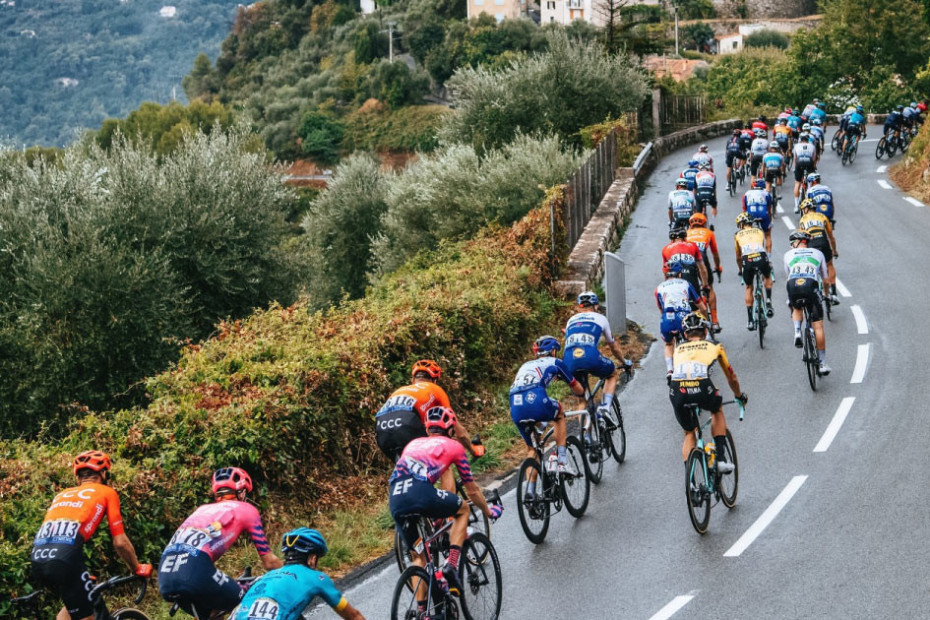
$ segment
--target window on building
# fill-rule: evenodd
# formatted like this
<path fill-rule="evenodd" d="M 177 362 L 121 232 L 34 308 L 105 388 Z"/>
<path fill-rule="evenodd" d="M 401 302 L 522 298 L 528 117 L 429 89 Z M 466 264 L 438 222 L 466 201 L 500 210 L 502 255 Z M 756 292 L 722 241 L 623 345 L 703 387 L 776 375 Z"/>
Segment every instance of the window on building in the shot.
<path fill-rule="evenodd" d="M 733 49 L 737 49 L 738 47 L 738 41 L 733 41 L 732 46 Z"/>
<path fill-rule="evenodd" d="M 547 8 L 550 10 L 555 10 L 555 2 L 551 0 L 547 2 Z"/>
<path fill-rule="evenodd" d="M 504 19 L 505 17 L 503 13 L 497 13 L 495 16 L 496 21 L 499 23 L 501 23 Z"/>

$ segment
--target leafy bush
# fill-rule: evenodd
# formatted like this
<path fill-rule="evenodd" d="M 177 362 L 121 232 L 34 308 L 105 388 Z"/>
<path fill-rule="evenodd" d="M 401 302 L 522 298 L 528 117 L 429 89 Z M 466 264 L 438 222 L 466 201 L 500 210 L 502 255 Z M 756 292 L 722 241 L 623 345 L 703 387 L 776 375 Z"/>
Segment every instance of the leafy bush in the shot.
<path fill-rule="evenodd" d="M 381 100 L 391 107 L 396 108 L 405 105 L 413 105 L 422 102 L 423 97 L 428 91 L 428 77 L 422 72 L 412 72 L 404 62 L 391 62 L 383 58 L 379 63 L 372 66 L 368 77 L 368 96 Z"/>
<path fill-rule="evenodd" d="M 312 158 L 320 163 L 327 164 L 334 163 L 338 158 L 345 129 L 343 123 L 330 114 L 320 111 L 313 111 L 305 114 L 298 133 L 303 154 Z"/>
<path fill-rule="evenodd" d="M 548 34 L 549 51 L 512 63 L 507 69 L 492 71 L 484 68 L 459 70 L 449 83 L 457 111 L 446 118 L 439 137 L 451 143 L 460 142 L 471 145 L 480 153 L 507 144 L 519 133 L 551 132 L 572 143 L 578 144 L 577 132 L 581 127 L 637 109 L 647 93 L 646 79 L 633 60 L 622 54 L 606 56 L 594 42 L 573 42 L 560 30 Z"/>
<path fill-rule="evenodd" d="M 790 41 L 788 36 L 778 31 L 766 29 L 763 29 L 752 33 L 744 38 L 744 47 L 773 47 L 784 50 L 788 48 Z"/>
<path fill-rule="evenodd" d="M 436 135 L 443 117 L 451 112 L 448 107 L 436 105 L 402 107 L 396 110 L 388 110 L 377 104 L 371 105 L 367 104 L 361 108 L 345 117 L 346 129 L 343 141 L 343 149 L 348 152 L 356 150 L 397 151 L 411 151 L 428 152 L 434 150 L 438 144 Z"/>

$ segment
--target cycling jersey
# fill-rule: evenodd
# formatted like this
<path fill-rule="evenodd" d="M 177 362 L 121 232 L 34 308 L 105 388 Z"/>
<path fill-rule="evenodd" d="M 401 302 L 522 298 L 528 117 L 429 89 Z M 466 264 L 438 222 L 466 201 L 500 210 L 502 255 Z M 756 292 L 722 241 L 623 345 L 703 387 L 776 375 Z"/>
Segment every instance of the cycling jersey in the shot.
<path fill-rule="evenodd" d="M 695 194 L 697 210 L 703 212 L 705 204 L 709 204 L 713 207 L 716 207 L 716 179 L 714 173 L 707 171 L 700 171 L 695 178 Z"/>
<path fill-rule="evenodd" d="M 739 230 L 734 236 L 735 246 L 743 259 L 759 254 L 765 254 L 765 236 L 762 230 L 754 227 L 748 227 Z"/>
<path fill-rule="evenodd" d="M 754 158 L 760 158 L 764 156 L 768 149 L 768 140 L 764 138 L 756 138 L 752 143 L 751 148 L 751 152 Z"/>
<path fill-rule="evenodd" d="M 673 358 L 673 370 L 669 392 L 676 418 L 683 429 L 692 432 L 697 426 L 697 418 L 687 405 L 696 405 L 701 409 L 716 412 L 720 410 L 722 400 L 711 378 L 712 368 L 718 362 L 727 374 L 735 378 L 735 373 L 729 363 L 722 346 L 705 340 L 686 341 L 676 347 Z"/>
<path fill-rule="evenodd" d="M 701 291 L 700 282 L 699 264 L 703 259 L 701 251 L 696 244 L 687 241 L 675 240 L 667 244 L 662 250 L 663 265 L 672 260 L 680 263 L 682 267 L 682 278 L 688 281 L 697 291 Z"/>
<path fill-rule="evenodd" d="M 686 241 L 693 243 L 698 247 L 704 257 L 705 263 L 708 263 L 708 249 L 714 256 L 718 256 L 718 251 L 714 232 L 705 227 L 692 227 L 687 232 Z"/>
<path fill-rule="evenodd" d="M 463 483 L 473 482 L 473 478 L 464 447 L 457 441 L 442 435 L 436 435 L 412 440 L 404 450 L 389 480 L 392 484 L 397 479 L 413 478 L 431 484 L 436 483 L 450 466 L 455 466 Z"/>
<path fill-rule="evenodd" d="M 248 532 L 260 557 L 270 553 L 270 547 L 266 538 L 258 509 L 250 503 L 234 500 L 223 500 L 201 506 L 183 522 L 171 539 L 162 555 L 184 552 L 194 555 L 205 554 L 215 563 L 235 542 L 243 532 Z"/>
<path fill-rule="evenodd" d="M 377 417 L 403 410 L 416 412 L 421 420 L 425 424 L 428 411 L 436 407 L 450 408 L 448 394 L 438 385 L 428 381 L 423 381 L 402 387 L 393 392 L 386 402 L 378 412 Z"/>
<path fill-rule="evenodd" d="M 826 112 L 818 107 L 816 107 L 810 112 L 809 118 L 813 120 L 819 118 L 823 122 L 825 122 L 827 116 Z"/>
<path fill-rule="evenodd" d="M 588 372 L 602 378 L 612 375 L 615 370 L 614 363 L 599 353 L 598 347 L 601 337 L 608 344 L 615 342 L 606 316 L 599 313 L 590 311 L 576 313 L 567 321 L 565 332 L 565 350 L 563 359 L 567 366 L 569 371 L 573 376 L 580 372 Z"/>
<path fill-rule="evenodd" d="M 714 173 L 709 171 L 700 171 L 695 177 L 695 182 L 696 188 L 715 188 L 716 180 Z"/>
<path fill-rule="evenodd" d="M 728 140 L 726 147 L 726 152 L 729 154 L 738 155 L 741 150 L 740 137 L 734 136 Z"/>
<path fill-rule="evenodd" d="M 382 451 L 395 462 L 405 446 L 414 438 L 426 436 L 425 423 L 428 411 L 436 407 L 450 408 L 449 400 L 445 391 L 438 385 L 429 381 L 418 381 L 413 384 L 399 388 L 391 395 L 376 415 L 376 440 Z"/>
<path fill-rule="evenodd" d="M 918 111 L 910 107 L 906 107 L 902 114 L 904 121 L 911 123 L 918 115 Z"/>
<path fill-rule="evenodd" d="M 834 207 L 832 191 L 828 186 L 820 183 L 808 189 L 807 194 L 807 198 L 811 199 L 816 206 L 817 212 L 822 214 L 830 220 L 834 220 Z"/>
<path fill-rule="evenodd" d="M 787 280 L 804 279 L 810 279 L 820 282 L 827 277 L 827 266 L 823 254 L 817 249 L 800 247 L 789 250 L 784 256 L 784 267 Z"/>
<path fill-rule="evenodd" d="M 793 151 L 797 165 L 808 166 L 812 165 L 816 155 L 816 151 L 814 145 L 809 142 L 801 142 L 794 146 Z"/>
<path fill-rule="evenodd" d="M 677 189 L 669 192 L 668 207 L 671 212 L 673 221 L 678 222 L 686 222 L 693 215 L 696 204 L 696 199 L 693 192 L 685 189 Z"/>
<path fill-rule="evenodd" d="M 791 128 L 785 125 L 777 125 L 774 130 L 774 137 L 776 141 L 781 142 L 788 142 L 790 138 L 792 132 Z"/>
<path fill-rule="evenodd" d="M 755 138 L 754 133 L 749 129 L 742 129 L 740 136 L 740 142 L 742 149 L 748 151 L 750 147 L 752 142 Z"/>
<path fill-rule="evenodd" d="M 828 218 L 820 212 L 812 212 L 806 213 L 799 219 L 798 229 L 807 232 L 813 239 L 826 238 L 828 234 L 832 234 L 832 227 Z"/>
<path fill-rule="evenodd" d="M 760 129 L 767 132 L 768 128 L 767 124 L 759 120 L 751 122 L 751 129 L 754 130 Z"/>
<path fill-rule="evenodd" d="M 784 162 L 784 158 L 782 154 L 778 152 L 770 152 L 763 156 L 763 166 L 767 175 L 771 172 L 777 172 L 780 176 L 782 166 Z"/>
<path fill-rule="evenodd" d="M 713 169 L 713 160 L 712 156 L 708 153 L 704 152 L 698 152 L 691 158 L 696 161 L 697 161 L 699 166 L 706 165 Z"/>
<path fill-rule="evenodd" d="M 778 114 L 777 119 L 781 120 L 782 119 L 787 119 L 791 114 L 788 112 L 782 112 Z"/>
<path fill-rule="evenodd" d="M 540 422 L 553 420 L 559 414 L 560 406 L 557 400 L 549 397 L 547 388 L 552 381 L 558 379 L 572 385 L 575 381 L 566 364 L 560 359 L 549 356 L 527 361 L 521 366 L 511 387 L 509 395 L 511 416 L 528 446 L 532 445 L 527 431 L 523 424 L 525 421 Z"/>
<path fill-rule="evenodd" d="M 797 133 L 802 124 L 800 116 L 792 115 L 788 117 L 787 123 L 788 127 L 793 131 L 791 132 Z"/>
<path fill-rule="evenodd" d="M 681 173 L 679 178 L 684 178 L 687 182 L 687 190 L 693 191 L 695 187 L 695 179 L 696 175 L 700 172 L 699 168 L 687 168 Z"/>
<path fill-rule="evenodd" d="M 772 223 L 772 218 L 771 214 L 772 202 L 771 194 L 763 189 L 752 189 L 747 191 L 743 198 L 743 210 L 759 221 L 763 231 L 767 231 L 771 229 Z"/>
<path fill-rule="evenodd" d="M 815 139 L 818 143 L 822 144 L 824 137 L 824 132 L 822 128 L 818 126 L 812 126 L 810 132 L 812 139 Z"/>
<path fill-rule="evenodd" d="M 673 342 L 676 334 L 681 333 L 681 320 L 691 312 L 692 304 L 697 304 L 700 298 L 693 286 L 682 278 L 670 278 L 659 284 L 655 291 L 655 297 L 662 316 L 660 323 L 660 330 L 664 343 L 669 344 Z"/>
<path fill-rule="evenodd" d="M 903 121 L 903 116 L 900 111 L 895 110 L 889 113 L 884 124 L 884 129 L 899 129 Z"/>
<path fill-rule="evenodd" d="M 305 565 L 289 564 L 265 574 L 252 585 L 229 620 L 301 620 L 303 611 L 318 597 L 322 598 L 326 604 L 337 612 L 342 612 L 348 605 L 347 601 L 328 576 Z"/>
<path fill-rule="evenodd" d="M 865 117 L 861 114 L 855 111 L 849 118 L 848 126 L 858 125 L 856 126 L 864 127 L 866 123 Z"/>
<path fill-rule="evenodd" d="M 813 110 L 817 109 L 815 104 L 811 103 L 806 105 L 802 111 L 801 115 L 803 118 L 810 119 L 813 112 Z"/>

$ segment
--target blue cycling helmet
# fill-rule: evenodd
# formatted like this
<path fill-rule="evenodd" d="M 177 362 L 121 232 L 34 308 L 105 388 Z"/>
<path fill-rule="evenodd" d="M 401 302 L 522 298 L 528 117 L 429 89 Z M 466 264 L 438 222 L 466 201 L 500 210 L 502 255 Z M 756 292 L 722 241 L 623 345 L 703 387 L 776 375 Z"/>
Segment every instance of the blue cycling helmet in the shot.
<path fill-rule="evenodd" d="M 816 105 L 817 108 L 821 109 L 825 109 L 825 103 L 823 102 L 818 102 Z"/>
<path fill-rule="evenodd" d="M 596 293 L 592 291 L 587 291 L 580 294 L 577 298 L 577 302 L 579 306 L 595 306 L 599 305 L 599 299 Z"/>
<path fill-rule="evenodd" d="M 811 124 L 815 126 L 819 126 L 823 123 L 819 117 L 816 117 L 810 120 Z"/>
<path fill-rule="evenodd" d="M 281 551 L 286 558 L 305 557 L 309 555 L 324 556 L 328 551 L 327 544 L 321 533 L 317 530 L 305 527 L 301 527 L 290 531 L 284 534 L 282 538 Z"/>
<path fill-rule="evenodd" d="M 759 178 L 753 181 L 753 187 L 757 189 L 764 189 L 766 186 L 766 182 L 763 178 Z"/>
<path fill-rule="evenodd" d="M 557 338 L 549 335 L 545 335 L 538 338 L 533 345 L 533 351 L 536 356 L 543 356 L 552 354 L 560 350 L 561 346 Z"/>
<path fill-rule="evenodd" d="M 688 161 L 688 167 L 691 168 L 697 167 L 698 163 L 698 161 L 694 159 L 692 159 Z"/>
<path fill-rule="evenodd" d="M 682 274 L 683 268 L 681 262 L 678 260 L 671 259 L 664 266 L 663 270 L 666 276 L 678 277 Z"/>
<path fill-rule="evenodd" d="M 861 114 L 862 113 L 864 112 L 864 107 L 861 105 L 857 105 L 856 107 L 856 111 Z"/>
<path fill-rule="evenodd" d="M 806 178 L 808 184 L 819 183 L 821 179 L 821 175 L 817 172 L 813 172 L 808 174 Z"/>
<path fill-rule="evenodd" d="M 903 111 L 904 107 L 904 106 L 900 104 L 896 106 L 896 110 L 899 111 Z"/>

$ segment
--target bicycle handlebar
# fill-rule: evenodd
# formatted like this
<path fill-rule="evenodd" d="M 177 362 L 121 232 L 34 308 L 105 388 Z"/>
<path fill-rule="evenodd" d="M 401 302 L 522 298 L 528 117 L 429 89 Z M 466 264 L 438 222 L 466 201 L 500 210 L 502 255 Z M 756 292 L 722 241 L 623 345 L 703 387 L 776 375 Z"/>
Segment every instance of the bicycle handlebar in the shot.
<path fill-rule="evenodd" d="M 739 420 L 743 421 L 745 413 L 745 406 L 744 401 L 736 398 L 735 399 L 727 401 L 722 402 L 721 405 L 722 406 L 736 403 L 738 405 L 739 413 Z"/>
<path fill-rule="evenodd" d="M 134 581 L 141 581 L 139 593 L 134 600 L 134 604 L 139 604 L 143 599 L 147 591 L 148 579 L 137 575 L 129 575 L 127 576 L 121 576 L 113 577 L 94 587 L 90 592 L 89 596 L 92 600 L 100 596 L 105 592 Z"/>

